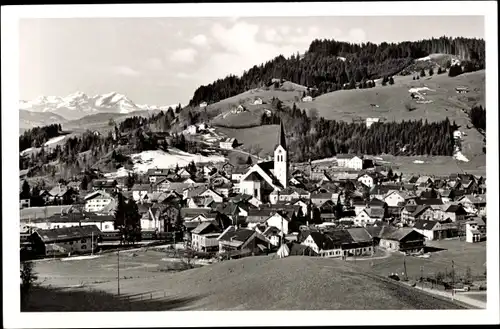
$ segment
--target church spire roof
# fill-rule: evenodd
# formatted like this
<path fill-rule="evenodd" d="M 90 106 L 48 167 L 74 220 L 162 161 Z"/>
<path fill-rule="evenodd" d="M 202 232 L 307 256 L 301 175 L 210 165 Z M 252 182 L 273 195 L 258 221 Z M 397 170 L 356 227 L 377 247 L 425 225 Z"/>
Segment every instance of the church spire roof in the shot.
<path fill-rule="evenodd" d="M 286 151 L 286 141 L 284 129 L 282 121 L 280 121 L 280 130 L 278 140 L 278 145 L 281 145 Z"/>

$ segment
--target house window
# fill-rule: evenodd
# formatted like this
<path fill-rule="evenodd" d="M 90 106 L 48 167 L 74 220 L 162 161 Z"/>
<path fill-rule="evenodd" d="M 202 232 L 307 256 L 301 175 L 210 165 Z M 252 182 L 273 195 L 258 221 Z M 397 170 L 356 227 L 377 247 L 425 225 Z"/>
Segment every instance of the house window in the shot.
<path fill-rule="evenodd" d="M 81 248 L 83 250 L 87 249 L 86 248 L 86 245 L 82 245 Z"/>
<path fill-rule="evenodd" d="M 82 243 L 86 243 L 86 239 L 82 239 L 81 242 Z"/>
<path fill-rule="evenodd" d="M 69 241 L 69 245 L 73 245 L 73 241 Z"/>

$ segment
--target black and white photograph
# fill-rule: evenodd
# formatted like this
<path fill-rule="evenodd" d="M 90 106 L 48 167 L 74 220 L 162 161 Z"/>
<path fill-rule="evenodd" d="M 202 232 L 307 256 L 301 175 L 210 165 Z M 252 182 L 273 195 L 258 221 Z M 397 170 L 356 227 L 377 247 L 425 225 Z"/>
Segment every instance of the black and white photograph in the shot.
<path fill-rule="evenodd" d="M 492 1 L 434 2 L 203 3 L 96 5 L 10 6 L 2 7 L 2 194 L 4 327 L 15 328 L 99 326 L 200 326 L 386 324 L 499 324 L 498 225 L 498 80 L 497 3 Z"/>

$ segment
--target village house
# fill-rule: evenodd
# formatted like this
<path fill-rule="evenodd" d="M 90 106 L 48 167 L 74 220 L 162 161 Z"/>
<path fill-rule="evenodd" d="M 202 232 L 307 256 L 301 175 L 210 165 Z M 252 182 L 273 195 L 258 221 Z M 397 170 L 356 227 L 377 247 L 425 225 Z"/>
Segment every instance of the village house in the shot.
<path fill-rule="evenodd" d="M 262 105 L 263 103 L 262 99 L 260 98 L 258 98 L 254 100 L 253 105 Z"/>
<path fill-rule="evenodd" d="M 338 258 L 342 257 L 341 241 L 335 241 L 329 236 L 319 232 L 310 232 L 302 244 L 310 248 L 317 254 L 321 257 L 334 258 Z"/>
<path fill-rule="evenodd" d="M 201 102 L 199 105 L 200 108 L 204 108 L 208 105 L 207 102 Z"/>
<path fill-rule="evenodd" d="M 193 249 L 197 251 L 208 252 L 214 252 L 219 250 L 219 242 L 218 237 L 221 235 L 222 231 L 220 227 L 211 222 L 203 222 L 196 227 L 191 233 L 191 245 Z"/>
<path fill-rule="evenodd" d="M 464 195 L 456 200 L 456 202 L 461 204 L 465 209 L 468 213 L 475 214 L 481 213 L 481 211 L 484 211 L 486 207 L 486 196 L 484 195 Z"/>
<path fill-rule="evenodd" d="M 302 98 L 302 102 L 312 102 L 313 100 L 314 99 L 310 96 L 306 96 Z"/>
<path fill-rule="evenodd" d="M 72 189 L 67 187 L 68 186 L 63 186 L 59 183 L 58 186 L 56 186 L 49 191 L 49 202 L 53 204 L 67 204 L 65 205 L 71 204 L 76 201 L 76 198 L 78 193 Z"/>
<path fill-rule="evenodd" d="M 102 232 L 94 225 L 90 225 L 88 226 L 79 226 L 46 230 L 37 230 L 30 236 L 33 246 L 33 248 L 36 254 L 47 256 L 58 255 L 66 255 L 74 253 L 78 254 L 89 253 L 96 250 Z"/>
<path fill-rule="evenodd" d="M 439 221 L 431 220 L 417 220 L 414 225 L 413 229 L 426 237 L 426 239 L 430 241 L 435 240 L 439 240 L 458 236 L 458 228 L 456 224 L 452 223 L 440 223 Z"/>
<path fill-rule="evenodd" d="M 151 183 L 156 183 L 158 180 L 166 178 L 171 172 L 169 169 L 149 169 L 147 173 L 148 178 Z"/>
<path fill-rule="evenodd" d="M 212 198 L 214 202 L 218 203 L 222 203 L 224 200 L 224 196 L 209 188 L 205 188 L 205 190 L 197 196 L 205 197 L 209 197 Z"/>
<path fill-rule="evenodd" d="M 378 123 L 380 120 L 380 118 L 366 118 L 366 127 L 369 128 L 370 128 L 371 125 L 373 125 L 373 123 Z"/>
<path fill-rule="evenodd" d="M 134 184 L 131 189 L 133 200 L 137 202 L 142 201 L 147 194 L 152 192 L 151 185 L 149 184 Z"/>
<path fill-rule="evenodd" d="M 370 188 L 377 184 L 378 180 L 378 178 L 372 173 L 365 173 L 358 178 L 357 181 L 360 182 L 367 187 Z"/>
<path fill-rule="evenodd" d="M 84 198 L 85 204 L 84 209 L 88 212 L 98 212 L 105 208 L 107 205 L 111 203 L 114 198 L 108 193 L 103 191 L 96 191 L 89 194 Z"/>
<path fill-rule="evenodd" d="M 268 239 L 273 246 L 277 247 L 281 245 L 284 240 L 283 233 L 280 229 L 273 226 L 268 227 L 263 230 L 262 235 Z M 256 230 L 260 230 L 258 226 L 255 227 Z"/>
<path fill-rule="evenodd" d="M 108 193 L 112 193 L 117 192 L 117 184 L 116 180 L 100 179 L 98 180 L 93 180 L 92 183 L 92 190 L 95 191 L 103 191 Z"/>
<path fill-rule="evenodd" d="M 420 252 L 425 246 L 425 236 L 413 229 L 409 228 L 399 228 L 399 229 L 388 226 L 384 226 L 379 233 L 379 246 L 387 250 L 394 251 L 398 251 L 408 253 L 413 253 Z"/>
<path fill-rule="evenodd" d="M 237 146 L 237 140 L 234 138 L 227 138 L 222 141 L 220 141 L 220 148 L 225 149 L 231 150 L 232 149 Z"/>
<path fill-rule="evenodd" d="M 372 224 L 378 221 L 380 221 L 384 219 L 384 209 L 382 208 L 377 208 L 367 207 L 362 210 L 362 211 L 358 213 L 354 219 L 354 223 L 358 226 L 365 226 L 369 224 Z"/>
<path fill-rule="evenodd" d="M 291 221 L 291 217 L 290 219 L 285 212 L 277 211 L 268 218 L 266 219 L 266 223 L 268 227 L 275 227 L 285 234 L 289 234 L 289 222 Z"/>
<path fill-rule="evenodd" d="M 474 243 L 484 241 L 486 240 L 486 224 L 481 218 L 477 217 L 472 221 L 470 221 L 466 222 L 466 241 L 469 243 Z"/>
<path fill-rule="evenodd" d="M 223 255 L 229 258 L 235 258 L 253 255 L 257 255 L 267 253 L 271 246 L 270 241 L 266 239 L 263 235 L 251 229 L 237 228 L 233 226 L 229 226 L 218 238 L 219 244 L 219 252 Z"/>
<path fill-rule="evenodd" d="M 231 172 L 230 175 L 232 181 L 235 182 L 239 182 L 244 174 L 248 171 L 249 167 L 250 166 L 237 166 L 239 167 L 234 167 Z"/>
<path fill-rule="evenodd" d="M 333 202 L 333 193 L 311 193 L 310 199 L 313 205 L 317 207 L 321 206 L 323 204 L 327 201 L 332 200 Z"/>
<path fill-rule="evenodd" d="M 147 207 L 147 211 L 143 213 L 140 221 L 141 225 L 141 230 L 144 231 L 148 231 L 163 232 L 165 231 L 164 224 L 163 220 L 160 219 L 161 209 L 158 207 Z"/>
<path fill-rule="evenodd" d="M 311 193 L 303 189 L 298 188 L 294 187 L 289 187 L 282 190 L 277 190 L 279 189 L 274 190 L 270 195 L 270 200 L 272 204 L 275 204 L 279 202 L 289 202 L 293 200 L 304 199 L 310 199 L 310 197 Z"/>
<path fill-rule="evenodd" d="M 465 220 L 467 213 L 463 207 L 459 204 L 448 204 L 442 206 L 442 219 L 444 220 L 449 219 L 453 222 L 461 221 Z"/>
<path fill-rule="evenodd" d="M 198 132 L 198 127 L 195 125 L 191 125 L 189 126 L 188 126 L 186 130 L 188 134 L 192 135 L 196 135 Z"/>
<path fill-rule="evenodd" d="M 249 209 L 248 212 L 246 219 L 245 217 L 245 222 L 248 228 L 253 229 L 255 226 L 260 225 L 266 225 L 267 228 L 267 222 L 266 224 L 267 219 L 271 217 L 276 211 L 275 209 L 263 208 L 264 209 L 257 208 L 259 209 Z"/>
<path fill-rule="evenodd" d="M 28 198 L 26 199 L 20 199 L 20 204 L 19 202 L 20 209 L 25 208 L 29 208 L 30 206 L 30 201 L 32 201 Z"/>
<path fill-rule="evenodd" d="M 357 170 L 362 170 L 363 168 L 363 160 L 362 156 L 358 156 L 350 154 L 339 154 L 336 156 L 337 162 L 337 166 Z"/>

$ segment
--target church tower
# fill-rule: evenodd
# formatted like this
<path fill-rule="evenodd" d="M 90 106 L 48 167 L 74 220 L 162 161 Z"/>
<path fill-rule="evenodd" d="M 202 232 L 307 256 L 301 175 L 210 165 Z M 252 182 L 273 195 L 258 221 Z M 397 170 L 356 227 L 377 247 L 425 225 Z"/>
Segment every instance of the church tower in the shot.
<path fill-rule="evenodd" d="M 282 122 L 280 122 L 280 130 L 278 140 L 278 145 L 274 152 L 274 175 L 285 189 L 288 185 L 288 154 L 287 150 L 286 143 L 284 128 Z"/>

